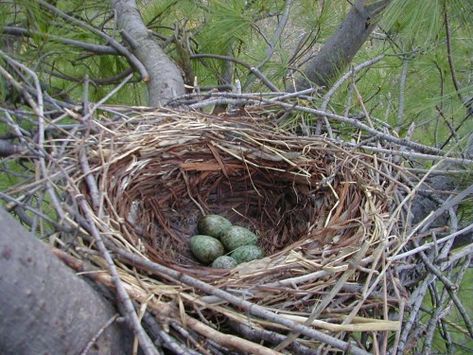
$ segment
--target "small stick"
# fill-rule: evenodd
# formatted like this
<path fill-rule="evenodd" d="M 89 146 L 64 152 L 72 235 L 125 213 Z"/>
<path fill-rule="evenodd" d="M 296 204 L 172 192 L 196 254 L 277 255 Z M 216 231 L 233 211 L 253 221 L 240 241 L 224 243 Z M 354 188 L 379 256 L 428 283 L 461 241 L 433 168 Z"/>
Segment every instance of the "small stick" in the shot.
<path fill-rule="evenodd" d="M 92 26 L 74 17 L 67 14 L 60 10 L 56 7 L 50 4 L 43 0 L 37 0 L 40 5 L 46 8 L 52 12 L 66 20 L 92 32 L 93 33 L 104 39 L 119 53 L 128 59 L 131 64 L 137 69 L 140 74 L 143 81 L 149 81 L 149 75 L 145 67 L 134 54 L 133 54 L 125 47 L 118 42 L 112 37 L 99 30 Z"/>
<path fill-rule="evenodd" d="M 267 86 L 270 90 L 276 92 L 280 92 L 280 90 L 263 75 L 257 68 L 250 65 L 240 60 L 230 56 L 219 55 L 213 54 L 193 54 L 189 56 L 191 59 L 208 58 L 220 59 L 222 60 L 231 61 L 243 66 L 260 79 L 263 84 Z"/>
<path fill-rule="evenodd" d="M 368 355 L 369 353 L 362 349 L 351 344 L 291 320 L 283 317 L 263 307 L 240 298 L 214 286 L 210 285 L 195 278 L 159 264 L 146 260 L 141 257 L 120 249 L 112 249 L 116 252 L 120 259 L 130 262 L 134 266 L 162 275 L 196 288 L 213 295 L 242 308 L 249 313 L 285 326 L 292 330 L 324 343 L 328 344 L 336 348 L 351 352 L 356 355 Z"/>
<path fill-rule="evenodd" d="M 112 277 L 113 282 L 116 288 L 117 294 L 118 297 L 125 310 L 126 317 L 138 338 L 143 351 L 147 355 L 158 355 L 157 351 L 148 335 L 146 334 L 141 325 L 130 298 L 125 289 L 119 277 L 117 269 L 109 252 L 106 247 L 102 238 L 94 222 L 94 217 L 88 204 L 83 195 L 77 194 L 76 199 L 84 214 L 84 216 L 88 223 L 90 232 L 95 239 L 99 250 L 102 256 L 105 260 Z"/>
<path fill-rule="evenodd" d="M 90 349 L 102 334 L 119 316 L 119 314 L 116 314 L 110 318 L 99 330 L 92 338 L 80 354 L 81 355 L 87 355 L 87 354 Z"/>
<path fill-rule="evenodd" d="M 328 104 L 335 93 L 341 86 L 344 82 L 355 75 L 359 71 L 380 61 L 386 56 L 381 55 L 376 57 L 362 63 L 354 67 L 345 73 L 330 89 L 324 96 L 322 99 L 323 101 L 320 107 L 320 111 L 327 111 Z M 331 130 L 326 116 L 322 116 L 326 122 L 328 132 L 330 137 L 332 138 Z M 317 135 L 320 134 L 320 120 L 317 125 L 316 132 Z"/>

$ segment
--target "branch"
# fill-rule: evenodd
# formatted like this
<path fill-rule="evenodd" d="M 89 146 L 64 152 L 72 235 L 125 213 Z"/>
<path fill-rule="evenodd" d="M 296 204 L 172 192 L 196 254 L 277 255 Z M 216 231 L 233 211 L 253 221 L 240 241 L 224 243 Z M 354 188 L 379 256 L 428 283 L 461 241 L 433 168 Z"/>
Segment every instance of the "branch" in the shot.
<path fill-rule="evenodd" d="M 387 7 L 391 0 L 372 1 L 362 0 L 356 0 L 348 14 L 336 33 L 330 37 L 315 57 L 308 63 L 303 76 L 296 81 L 296 89 L 299 90 L 307 88 L 314 84 L 318 86 L 323 86 L 328 87 L 334 78 L 348 65 L 374 29 L 380 13 Z"/>
<path fill-rule="evenodd" d="M 227 61 L 231 61 L 243 66 L 246 68 L 257 77 L 261 80 L 264 85 L 268 87 L 271 91 L 276 92 L 280 92 L 280 90 L 263 75 L 257 68 L 250 65 L 240 60 L 230 56 L 219 55 L 213 54 L 194 54 L 190 56 L 191 59 L 208 58 L 219 59 Z"/>
<path fill-rule="evenodd" d="M 324 95 L 322 104 L 320 108 L 321 111 L 327 111 L 328 104 L 335 93 L 345 81 L 352 77 L 361 70 L 378 62 L 384 58 L 384 55 L 380 55 L 376 57 L 362 63 L 354 67 L 343 75 L 331 88 L 328 92 Z M 327 120 L 326 116 L 323 116 L 328 133 L 331 138 L 332 136 L 330 125 Z M 320 134 L 320 119 L 317 124 L 316 134 Z"/>
<path fill-rule="evenodd" d="M 445 156 L 444 152 L 438 149 L 417 143 L 404 138 L 398 138 L 370 127 L 356 119 L 342 116 L 337 114 L 307 107 L 279 101 L 273 101 L 259 97 L 251 97 L 229 93 L 214 93 L 210 96 L 221 97 L 217 99 L 216 98 L 212 98 L 206 101 L 202 101 L 190 105 L 191 108 L 196 108 L 205 107 L 206 105 L 215 104 L 217 100 L 220 103 L 242 104 L 243 103 L 256 105 L 267 104 L 277 105 L 289 109 L 293 109 L 301 112 L 305 112 L 317 116 L 325 116 L 339 122 L 350 124 L 357 128 L 365 131 L 373 136 L 399 145 L 408 147 L 417 151 L 429 154 L 435 154 L 439 156 Z"/>
<path fill-rule="evenodd" d="M 145 82 L 149 80 L 149 75 L 147 70 L 143 64 L 130 51 L 110 36 L 90 25 L 65 13 L 54 6 L 48 3 L 44 0 L 37 0 L 39 4 L 60 17 L 85 29 L 105 39 L 117 52 L 126 57 L 132 66 L 136 68 Z"/>
<path fill-rule="evenodd" d="M 260 71 L 263 66 L 271 59 L 274 53 L 274 49 L 276 45 L 280 40 L 283 32 L 286 26 L 289 16 L 290 9 L 292 5 L 292 0 L 286 0 L 285 5 L 282 16 L 274 33 L 272 40 L 268 42 L 268 46 L 266 49 L 266 57 L 254 68 Z M 253 82 L 250 77 L 242 87 L 247 88 Z"/>
<path fill-rule="evenodd" d="M 89 78 L 89 81 L 95 85 L 111 85 L 119 83 L 123 79 L 130 75 L 135 70 L 130 67 L 119 73 L 111 77 L 105 78 Z M 66 80 L 81 83 L 83 82 L 83 78 L 79 78 L 67 75 L 68 74 L 61 73 L 57 71 L 45 70 L 44 72 L 56 77 Z"/>
<path fill-rule="evenodd" d="M 135 0 L 112 0 L 112 6 L 116 14 L 116 22 L 120 32 L 125 35 L 132 47 L 133 52 L 145 66 L 149 75 L 147 82 L 148 88 L 148 101 L 150 106 L 160 106 L 165 104 L 170 100 L 185 93 L 184 81 L 180 71 L 176 65 L 167 55 L 145 26 L 137 7 Z"/>
<path fill-rule="evenodd" d="M 448 15 L 447 9 L 446 2 L 444 2 L 444 21 L 446 37 L 447 56 L 448 62 L 450 68 L 450 72 L 453 84 L 456 92 L 459 99 L 462 103 L 465 103 L 460 91 L 460 87 L 456 76 L 456 71 L 454 65 L 452 54 L 451 45 L 451 40 Z"/>
<path fill-rule="evenodd" d="M 159 264 L 144 259 L 139 256 L 117 248 L 113 248 L 114 252 L 124 261 L 126 261 L 133 265 L 157 274 L 166 276 L 207 293 L 215 296 L 232 304 L 241 308 L 251 314 L 273 322 L 287 327 L 292 330 L 324 343 L 357 355 L 367 355 L 367 352 L 346 342 L 321 332 L 279 315 L 260 306 L 233 295 L 217 287 L 210 285 L 195 278 Z"/>
<path fill-rule="evenodd" d="M 22 145 L 14 144 L 6 140 L 2 139 L 0 139 L 0 157 L 7 157 L 16 154 L 21 154 L 26 153 L 27 149 L 26 147 Z"/>
<path fill-rule="evenodd" d="M 91 52 L 98 54 L 104 54 L 115 55 L 120 54 L 115 48 L 108 46 L 89 43 L 70 39 L 50 34 L 37 31 L 33 31 L 18 27 L 9 26 L 5 26 L 3 29 L 3 33 L 10 35 L 28 37 L 38 36 L 44 38 L 44 39 L 53 41 L 80 48 L 84 49 Z"/>
<path fill-rule="evenodd" d="M 112 277 L 113 282 L 116 288 L 117 294 L 125 310 L 125 315 L 138 338 L 142 347 L 143 351 L 146 355 L 158 355 L 157 351 L 148 336 L 144 331 L 137 316 L 132 303 L 119 277 L 118 272 L 111 256 L 104 244 L 102 237 L 94 223 L 94 216 L 83 195 L 77 195 L 76 198 L 83 212 L 88 223 L 90 232 L 95 239 L 98 248 L 102 256 L 105 260 Z"/>

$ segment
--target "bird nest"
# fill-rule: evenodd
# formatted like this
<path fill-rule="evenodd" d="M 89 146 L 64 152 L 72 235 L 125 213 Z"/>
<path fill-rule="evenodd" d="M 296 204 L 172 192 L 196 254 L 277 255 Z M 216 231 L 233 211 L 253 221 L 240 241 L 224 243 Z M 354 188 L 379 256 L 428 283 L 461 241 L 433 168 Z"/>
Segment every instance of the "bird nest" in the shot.
<path fill-rule="evenodd" d="M 405 291 L 398 281 L 388 258 L 403 246 L 403 241 L 396 236 L 399 219 L 392 196 L 400 184 L 394 177 L 397 171 L 389 161 L 322 137 L 302 137 L 277 128 L 268 123 L 266 112 L 238 117 L 215 117 L 197 113 L 128 109 L 111 118 L 90 121 L 87 131 L 70 131 L 64 140 L 53 137 L 45 143 L 52 152 L 60 152 L 60 179 L 50 179 L 66 194 L 63 219 L 76 226 L 76 238 L 70 238 L 70 229 L 55 238 L 56 254 L 78 271 L 84 272 L 101 284 L 113 285 L 111 274 L 97 271 L 109 268 L 100 250 L 100 240 L 114 257 L 119 278 L 130 298 L 152 312 L 172 340 L 164 340 L 168 348 L 211 353 L 234 351 L 273 354 L 284 350 L 293 353 L 312 353 L 318 349 L 346 349 L 363 355 L 381 335 L 393 341 L 400 327 L 400 319 L 389 319 L 388 314 L 399 313 Z M 209 213 L 223 215 L 235 224 L 244 226 L 258 234 L 265 258 L 241 264 L 232 269 L 216 269 L 200 264 L 190 253 L 189 240 L 196 232 L 199 218 Z"/>
<path fill-rule="evenodd" d="M 369 167 L 373 164 L 372 157 L 354 154 L 322 139 L 305 139 L 256 124 L 250 120 L 225 119 L 194 116 L 189 118 L 173 116 L 150 122 L 143 121 L 132 128 L 125 126 L 109 137 L 102 139 L 94 150 L 99 153 L 91 162 L 99 184 L 104 190 L 108 200 L 104 207 L 108 215 L 121 217 L 117 222 L 118 229 L 127 241 L 141 250 L 150 260 L 168 265 L 207 280 L 218 282 L 223 272 L 203 266 L 193 258 L 189 250 L 189 238 L 197 233 L 197 221 L 206 214 L 218 214 L 226 217 L 233 223 L 255 231 L 260 237 L 260 245 L 268 256 L 264 261 L 247 264 L 225 274 L 235 275 L 235 283 L 244 282 L 237 275 L 256 266 L 257 278 L 249 282 L 272 282 L 281 278 L 281 272 L 274 270 L 272 266 L 285 270 L 286 276 L 306 273 L 315 266 L 329 264 L 345 253 L 347 258 L 366 240 L 379 244 L 381 230 L 376 223 L 388 210 L 389 200 Z M 292 265 L 296 256 L 311 261 L 306 265 Z"/>

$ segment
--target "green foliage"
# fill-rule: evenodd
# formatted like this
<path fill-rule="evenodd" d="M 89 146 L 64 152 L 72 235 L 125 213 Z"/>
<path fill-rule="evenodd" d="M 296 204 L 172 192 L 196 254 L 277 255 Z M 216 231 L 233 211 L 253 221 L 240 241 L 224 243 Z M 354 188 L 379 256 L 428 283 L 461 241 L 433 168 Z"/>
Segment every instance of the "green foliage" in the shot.
<path fill-rule="evenodd" d="M 464 355 L 471 354 L 473 347 L 473 341 L 469 336 L 468 332 L 463 325 L 463 320 L 457 308 L 452 303 L 450 310 L 446 316 L 442 318 L 443 326 L 450 337 L 452 349 L 448 343 L 438 327 L 434 334 L 432 346 L 432 353 L 441 354 L 451 353 Z M 458 296 L 466 310 L 471 315 L 471 310 L 473 310 L 473 299 L 471 296 L 473 289 L 473 270 L 466 270 L 466 272 L 458 292 Z M 424 305 L 426 310 L 432 312 L 437 308 L 433 304 L 432 299 L 427 299 Z M 437 295 L 442 295 L 444 291 L 441 283 L 438 281 L 436 289 Z M 422 337 L 417 344 L 417 349 L 421 349 L 423 345 Z"/>
<path fill-rule="evenodd" d="M 361 63 L 381 53 L 387 54 L 384 60 L 361 72 L 339 89 L 330 104 L 333 109 L 355 115 L 361 113 L 361 106 L 351 86 L 355 82 L 365 106 L 372 116 L 399 127 L 401 135 L 413 121 L 419 128 L 417 138 L 428 144 L 442 144 L 450 134 L 450 127 L 456 127 L 465 117 L 465 108 L 452 82 L 451 64 L 448 60 L 444 16 L 446 10 L 450 25 L 450 45 L 452 60 L 462 97 L 466 99 L 473 96 L 473 84 L 470 67 L 473 44 L 470 39 L 473 27 L 468 15 L 473 9 L 473 3 L 463 0 L 434 0 L 430 1 L 394 0 L 381 18 L 380 26 L 354 59 L 354 64 Z M 285 1 L 192 0 L 142 0 L 137 2 L 148 27 L 162 36 L 161 43 L 166 44 L 166 51 L 178 61 L 172 36 L 178 32 L 186 35 L 190 52 L 232 56 L 256 67 L 267 57 L 267 50 L 285 5 Z M 124 58 L 108 55 L 95 56 L 79 48 L 67 45 L 50 37 L 55 36 L 97 44 L 106 44 L 103 39 L 81 27 L 70 23 L 50 13 L 33 0 L 10 0 L 1 3 L 0 24 L 14 25 L 38 32 L 30 38 L 22 38 L 13 44 L 17 58 L 39 72 L 50 93 L 74 101 L 80 100 L 83 92 L 83 79 L 87 75 L 91 78 L 90 97 L 93 101 L 99 100 L 118 84 L 118 79 L 105 86 L 101 81 L 113 77 L 130 66 Z M 260 70 L 279 88 L 283 88 L 288 67 L 297 68 L 319 48 L 336 30 L 350 8 L 349 2 L 340 1 L 314 2 L 310 0 L 293 1 L 288 23 L 279 41 L 275 42 L 274 54 Z M 121 40 L 114 26 L 109 3 L 89 0 L 58 0 L 55 6 Z M 226 69 L 225 61 L 217 59 L 199 59 L 192 62 L 193 70 L 200 85 L 210 86 L 219 84 Z M 146 88 L 144 82 L 129 83 L 130 90 L 123 90 L 110 99 L 109 103 L 145 104 Z M 268 90 L 245 68 L 237 64 L 233 68 L 233 80 L 239 79 L 248 91 Z M 408 61 L 406 83 L 403 89 L 404 106 L 401 116 L 399 110 L 401 72 L 404 61 Z M 460 131 L 460 135 L 471 131 L 473 123 L 467 122 Z M 299 116 L 289 117 L 294 124 L 305 117 Z M 0 91 L 4 101 L 6 91 L 4 82 Z M 320 105 L 320 99 L 314 103 Z"/>

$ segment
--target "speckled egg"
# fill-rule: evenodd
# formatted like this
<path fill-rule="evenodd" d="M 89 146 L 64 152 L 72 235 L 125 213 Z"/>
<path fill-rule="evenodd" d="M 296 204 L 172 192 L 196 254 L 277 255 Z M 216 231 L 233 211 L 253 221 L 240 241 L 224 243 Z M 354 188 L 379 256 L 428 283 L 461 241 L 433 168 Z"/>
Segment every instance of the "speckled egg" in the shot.
<path fill-rule="evenodd" d="M 220 238 L 226 230 L 232 226 L 231 222 L 227 219 L 223 217 L 218 215 L 211 214 L 203 217 L 199 220 L 198 225 L 198 229 L 199 233 L 217 238 Z"/>
<path fill-rule="evenodd" d="M 255 245 L 245 245 L 236 249 L 231 253 L 231 257 L 232 257 L 236 260 L 238 264 L 262 258 L 264 257 L 264 254 L 261 248 Z"/>
<path fill-rule="evenodd" d="M 231 251 L 236 249 L 244 245 L 256 245 L 258 240 L 258 236 L 249 230 L 243 227 L 237 226 L 232 226 L 224 232 L 220 239 L 227 251 Z"/>
<path fill-rule="evenodd" d="M 237 262 L 233 257 L 224 255 L 220 256 L 213 261 L 212 266 L 214 268 L 229 269 L 233 268 L 237 266 Z"/>
<path fill-rule="evenodd" d="M 190 247 L 193 254 L 199 261 L 206 265 L 212 263 L 215 259 L 224 254 L 224 248 L 221 242 L 217 239 L 210 236 L 204 235 L 196 235 L 190 238 Z"/>

